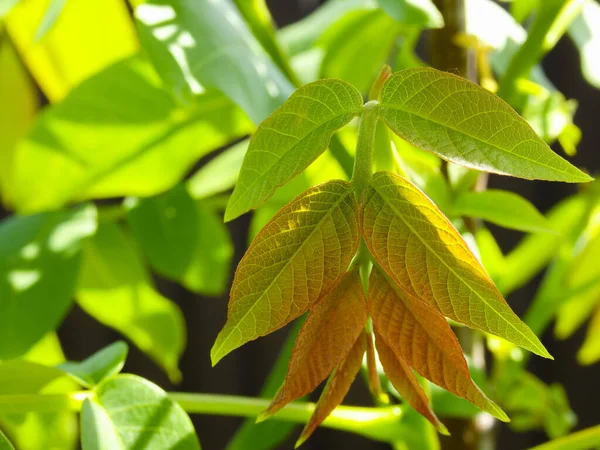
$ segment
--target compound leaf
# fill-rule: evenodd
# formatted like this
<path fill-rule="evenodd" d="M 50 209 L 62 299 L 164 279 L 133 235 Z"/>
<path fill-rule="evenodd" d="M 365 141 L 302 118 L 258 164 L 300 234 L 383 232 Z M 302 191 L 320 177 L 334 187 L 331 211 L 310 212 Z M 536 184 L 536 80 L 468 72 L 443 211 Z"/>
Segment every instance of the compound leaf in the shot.
<path fill-rule="evenodd" d="M 284 184 L 311 164 L 327 147 L 333 133 L 351 120 L 362 108 L 362 98 L 360 92 L 348 83 L 340 80 L 319 80 L 299 88 L 289 99 L 258 127 L 250 142 L 235 189 L 229 201 L 225 214 L 225 220 L 229 221 L 258 206 L 273 195 L 276 189 Z"/>
<path fill-rule="evenodd" d="M 378 172 L 373 177 L 371 184 L 364 192 L 359 213 L 361 230 L 368 248 L 375 259 L 401 292 L 408 296 L 424 300 L 444 315 L 458 322 L 503 338 L 544 357 L 551 357 L 537 337 L 513 312 L 460 235 L 448 220 L 430 200 L 411 183 L 399 176 L 385 172 Z"/>
<path fill-rule="evenodd" d="M 458 76 L 428 68 L 417 68 L 402 71 L 392 75 L 383 85 L 380 96 L 380 116 L 394 132 L 414 145 L 434 153 L 447 160 L 472 168 L 489 172 L 529 179 L 536 179 L 571 182 L 586 182 L 592 179 L 556 154 L 510 106 L 494 94 Z"/>
<path fill-rule="evenodd" d="M 238 266 L 231 290 L 227 322 L 218 337 L 211 351 L 213 365 L 230 352 L 247 342 L 275 331 L 302 314 L 312 305 L 336 286 L 348 267 L 357 249 L 359 240 L 356 211 L 357 207 L 350 183 L 334 180 L 307 190 L 279 211 L 267 224 L 257 236 Z"/>

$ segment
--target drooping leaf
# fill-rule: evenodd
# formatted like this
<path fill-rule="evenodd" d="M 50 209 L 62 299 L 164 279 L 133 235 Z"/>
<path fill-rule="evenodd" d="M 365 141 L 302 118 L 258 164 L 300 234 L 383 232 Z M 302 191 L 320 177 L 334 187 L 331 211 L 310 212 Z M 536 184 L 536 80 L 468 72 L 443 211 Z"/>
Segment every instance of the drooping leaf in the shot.
<path fill-rule="evenodd" d="M 313 414 L 303 430 L 296 444 L 296 448 L 306 441 L 315 430 L 343 400 L 360 369 L 361 365 L 366 349 L 366 337 L 363 331 L 352 347 L 350 351 L 343 361 L 336 367 L 327 382 L 320 396 Z"/>
<path fill-rule="evenodd" d="M 73 200 L 125 196 L 151 196 L 172 187 L 201 156 L 251 131 L 252 125 L 242 112 L 218 92 L 207 92 L 197 97 L 195 105 L 181 107 L 163 87 L 160 80 L 149 64 L 138 56 L 118 63 L 84 82 L 72 91 L 63 102 L 49 109 L 41 116 L 28 137 L 17 147 L 14 159 L 14 200 L 18 209 L 25 212 L 54 208 Z"/>
<path fill-rule="evenodd" d="M 388 14 L 400 23 L 406 26 L 413 26 L 421 28 L 442 28 L 444 25 L 444 20 L 440 12 L 431 0 L 378 0 L 380 7 Z"/>
<path fill-rule="evenodd" d="M 407 295 L 390 283 L 378 267 L 374 267 L 369 282 L 368 305 L 375 329 L 398 358 L 421 375 L 443 388 L 471 402 L 483 410 L 504 421 L 508 421 L 507 417 L 499 407 L 490 400 L 485 395 L 472 380 L 460 345 L 445 318 L 434 309 L 417 298 Z"/>
<path fill-rule="evenodd" d="M 32 0 L 19 2 L 6 19 L 6 29 L 33 76 L 51 102 L 58 102 L 75 86 L 108 66 L 137 52 L 139 45 L 134 26 L 129 16 L 126 5 L 121 0 L 107 0 L 99 9 L 85 0 L 69 0 L 65 5 L 56 23 L 39 42 L 36 35 L 49 5 L 49 0 Z M 106 24 L 110 24 L 110 33 L 106 33 Z"/>
<path fill-rule="evenodd" d="M 176 381 L 180 378 L 178 362 L 185 346 L 185 321 L 178 307 L 156 291 L 144 266 L 132 242 L 117 224 L 105 223 L 100 226 L 95 237 L 87 242 L 84 248 L 81 273 L 76 294 L 77 301 L 83 310 L 100 322 L 119 331 L 164 368 L 172 380 Z"/>
<path fill-rule="evenodd" d="M 2 431 L 1 429 L 0 431 L 0 450 L 15 450 L 13 445 Z"/>
<path fill-rule="evenodd" d="M 266 120 L 261 124 L 251 139 L 235 189 L 227 206 L 224 220 L 229 221 L 258 206 L 270 197 L 278 187 L 284 184 L 307 167 L 326 149 L 333 133 L 351 120 L 362 108 L 362 98 L 359 92 L 348 83 L 338 80 L 320 80 L 301 87 L 279 108 Z"/>
<path fill-rule="evenodd" d="M 162 389 L 143 378 L 132 375 L 121 375 L 104 381 L 95 389 L 93 399 L 85 399 L 81 416 L 82 450 L 132 450 L 136 449 L 159 450 L 200 450 L 200 444 L 194 430 L 193 424 L 183 409 L 176 403 L 172 401 Z"/>
<path fill-rule="evenodd" d="M 179 282 L 192 291 L 208 295 L 218 295 L 224 290 L 229 274 L 229 265 L 233 250 L 227 231 L 220 220 L 204 207 L 196 204 L 182 184 L 165 193 L 151 198 L 129 198 L 126 202 L 128 209 L 127 220 L 133 232 L 154 269 L 160 274 L 168 278 Z"/>
<path fill-rule="evenodd" d="M 70 307 L 79 270 L 82 242 L 96 232 L 96 208 L 91 205 L 83 205 L 70 210 L 45 213 L 29 216 L 11 216 L 0 223 L 0 359 L 15 358 L 21 356 L 48 332 L 56 328 Z"/>
<path fill-rule="evenodd" d="M 291 94 L 293 87 L 261 47 L 230 0 L 216 2 L 208 0 L 149 0 L 138 6 L 135 11 L 142 44 L 149 53 L 158 71 L 176 93 L 184 97 L 202 92 L 206 88 L 217 88 L 243 109 L 256 124 L 260 123 Z"/>
<path fill-rule="evenodd" d="M 577 358 L 581 365 L 589 365 L 600 361 L 600 307 L 597 307 L 593 314 L 588 327 L 585 339 L 577 354 Z"/>
<path fill-rule="evenodd" d="M 340 284 L 313 307 L 296 341 L 284 383 L 268 408 L 261 417 L 269 417 L 290 402 L 313 391 L 347 356 L 357 340 L 367 321 L 367 309 L 363 286 L 358 271 L 354 270 L 346 275 Z"/>
<path fill-rule="evenodd" d="M 303 313 L 337 284 L 348 267 L 358 247 L 359 240 L 356 213 L 356 203 L 350 183 L 334 180 L 310 189 L 278 212 L 257 236 L 238 266 L 231 290 L 227 322 L 218 337 L 211 351 L 213 365 L 227 354 L 245 343 L 278 329 Z"/>
<path fill-rule="evenodd" d="M 448 434 L 446 428 L 439 420 L 430 407 L 428 398 L 411 369 L 402 359 L 398 358 L 382 337 L 375 330 L 376 344 L 377 352 L 385 373 L 394 387 L 406 402 L 422 415 L 427 418 L 432 425 L 439 431 L 444 434 Z"/>
<path fill-rule="evenodd" d="M 392 75 L 382 87 L 380 98 L 380 116 L 394 132 L 414 145 L 437 154 L 444 159 L 479 170 L 524 178 L 571 182 L 586 182 L 592 179 L 553 152 L 522 118 L 505 102 L 490 92 L 458 76 L 428 68 L 406 69 Z"/>
<path fill-rule="evenodd" d="M 379 172 L 374 175 L 370 186 L 363 194 L 359 221 L 364 239 L 372 255 L 402 293 L 410 297 L 424 300 L 444 315 L 458 322 L 503 338 L 537 354 L 546 357 L 551 357 L 532 331 L 514 314 L 458 232 L 429 199 L 413 185 L 399 176 L 384 172 Z"/>
<path fill-rule="evenodd" d="M 529 201 L 514 193 L 501 190 L 489 189 L 481 192 L 462 192 L 454 201 L 452 208 L 453 213 L 458 216 L 475 217 L 508 228 L 529 232 L 553 232 L 549 222 Z"/>
<path fill-rule="evenodd" d="M 586 0 L 582 5 L 580 14 L 569 26 L 568 33 L 578 47 L 580 54 L 582 72 L 586 80 L 595 87 L 600 88 L 600 64 L 597 56 L 600 52 L 600 6 L 597 1 L 591 0 Z"/>
<path fill-rule="evenodd" d="M 127 356 L 128 350 L 127 344 L 121 341 L 118 341 L 100 350 L 81 362 L 64 362 L 57 367 L 66 372 L 77 380 L 82 385 L 89 388 L 96 386 L 106 379 L 118 374 L 123 367 Z"/>

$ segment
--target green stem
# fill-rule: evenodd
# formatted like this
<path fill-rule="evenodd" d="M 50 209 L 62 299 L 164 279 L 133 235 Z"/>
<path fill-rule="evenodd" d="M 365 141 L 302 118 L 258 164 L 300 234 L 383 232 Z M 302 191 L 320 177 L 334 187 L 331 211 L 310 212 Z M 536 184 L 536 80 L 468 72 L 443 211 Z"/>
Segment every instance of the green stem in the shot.
<path fill-rule="evenodd" d="M 352 178 L 351 182 L 358 198 L 370 182 L 372 175 L 372 170 L 373 150 L 375 146 L 376 129 L 378 118 L 378 101 L 370 101 L 363 106 L 359 122 L 356 154 Z"/>
<path fill-rule="evenodd" d="M 532 448 L 529 450 L 584 450 L 600 446 L 600 425 L 599 425 L 562 437 L 561 437 L 546 443 Z"/>
<path fill-rule="evenodd" d="M 322 423 L 326 427 L 356 433 L 375 440 L 388 442 L 399 440 L 408 429 L 399 422 L 405 411 L 401 406 L 392 406 L 383 408 L 340 406 Z M 258 417 L 269 405 L 272 400 L 238 396 L 173 392 L 169 392 L 169 398 L 177 403 L 187 412 L 193 414 L 205 414 L 226 416 Z M 0 415 L 11 414 L 22 414 L 32 412 L 55 412 L 68 411 L 79 412 L 85 400 L 90 398 L 94 395 L 92 391 L 78 391 L 73 393 L 57 394 L 0 395 Z M 308 402 L 292 402 L 275 414 L 271 419 L 304 424 L 308 423 L 314 411 L 316 404 Z"/>

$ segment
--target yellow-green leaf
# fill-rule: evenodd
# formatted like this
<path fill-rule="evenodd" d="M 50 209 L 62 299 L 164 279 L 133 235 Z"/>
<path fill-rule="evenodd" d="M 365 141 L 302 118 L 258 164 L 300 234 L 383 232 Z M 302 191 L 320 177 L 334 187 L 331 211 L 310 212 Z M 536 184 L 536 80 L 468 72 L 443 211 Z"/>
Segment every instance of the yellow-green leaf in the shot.
<path fill-rule="evenodd" d="M 544 357 L 551 357 L 534 333 L 511 310 L 494 284 L 460 235 L 449 221 L 429 199 L 411 183 L 399 176 L 384 172 L 377 172 L 373 177 L 371 184 L 364 192 L 359 214 L 362 234 L 372 255 L 400 290 L 407 295 L 424 300 L 444 315 L 458 322 L 503 338 Z"/>
<path fill-rule="evenodd" d="M 589 324 L 586 336 L 582 346 L 577 354 L 577 358 L 580 363 L 586 365 L 592 364 L 600 361 L 600 307 L 597 307 L 592 316 L 592 318 Z"/>
<path fill-rule="evenodd" d="M 362 96 L 351 84 L 338 80 L 320 80 L 301 87 L 279 108 L 260 125 L 250 142 L 235 189 L 227 206 L 224 220 L 229 221 L 250 210 L 255 208 L 272 196 L 276 189 L 284 184 L 311 164 L 327 147 L 333 133 L 351 120 L 362 108 Z"/>
<path fill-rule="evenodd" d="M 383 85 L 380 96 L 380 115 L 393 131 L 414 145 L 437 154 L 444 159 L 479 170 L 524 178 L 571 182 L 586 182 L 592 179 L 553 152 L 548 146 L 510 106 L 494 94 L 458 76 L 428 68 L 406 69 L 393 75 Z"/>
<path fill-rule="evenodd" d="M 350 184 L 344 181 L 334 180 L 308 190 L 278 212 L 257 236 L 238 266 L 231 290 L 227 322 L 218 337 L 211 351 L 213 365 L 230 352 L 247 342 L 275 331 L 303 313 L 318 300 L 336 286 L 348 267 L 358 247 L 359 238 L 356 211 L 357 207 Z"/>

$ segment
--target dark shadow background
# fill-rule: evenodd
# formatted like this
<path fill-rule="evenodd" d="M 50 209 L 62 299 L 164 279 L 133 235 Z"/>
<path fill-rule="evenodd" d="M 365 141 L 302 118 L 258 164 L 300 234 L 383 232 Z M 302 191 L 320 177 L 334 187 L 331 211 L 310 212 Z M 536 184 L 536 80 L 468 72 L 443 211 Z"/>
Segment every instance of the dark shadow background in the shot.
<path fill-rule="evenodd" d="M 253 396 L 257 395 L 286 335 L 286 329 L 246 345 L 227 357 L 214 368 L 210 366 L 209 351 L 219 330 L 225 322 L 227 306 L 227 295 L 217 298 L 201 298 L 170 282 L 157 280 L 161 291 L 180 305 L 186 317 L 188 329 L 188 345 L 181 363 L 184 380 L 180 386 L 173 386 L 162 372 L 136 348 L 132 348 L 124 371 L 139 374 L 155 382 L 166 389 L 208 393 L 223 393 Z M 600 389 L 596 388 L 600 377 L 600 364 L 589 367 L 579 367 L 574 356 L 582 341 L 584 333 L 582 329 L 568 341 L 557 342 L 550 331 L 541 338 L 556 361 L 532 357 L 529 368 L 546 383 L 560 382 L 565 386 L 573 409 L 579 417 L 577 430 L 600 423 L 600 414 L 597 406 L 600 402 Z M 564 38 L 552 53 L 545 58 L 544 65 L 547 75 L 567 97 L 577 99 L 580 105 L 575 119 L 583 132 L 583 139 L 573 163 L 593 173 L 600 168 L 600 159 L 596 148 L 600 138 L 600 125 L 597 112 L 600 107 L 600 91 L 589 86 L 580 75 L 578 54 L 570 40 Z M 79 360 L 119 338 L 118 334 L 104 327 L 75 307 L 61 326 L 59 333 L 68 359 Z M 559 200 L 574 192 L 575 186 L 561 183 L 532 182 L 505 177 L 491 176 L 489 186 L 515 191 L 532 201 L 543 212 Z M 204 450 L 222 450 L 243 419 L 205 416 L 193 416 Z M 302 448 L 309 450 L 322 449 L 370 450 L 391 448 L 385 444 L 377 443 L 356 435 L 320 428 Z M 277 24 L 282 26 L 297 20 L 319 5 L 319 0 L 270 0 L 269 4 Z M 535 432 L 516 435 L 503 425 L 499 434 L 498 449 L 523 449 L 545 441 L 545 434 Z M 236 247 L 234 266 L 243 254 L 249 218 L 243 217 L 231 223 L 230 228 Z M 535 282 L 511 295 L 508 301 L 520 316 L 534 294 L 538 278 Z M 369 404 L 370 396 L 361 382 L 356 382 L 346 400 L 347 404 Z M 510 249 L 520 238 L 520 233 L 494 228 L 494 232 L 504 250 Z M 280 449 L 292 449 L 297 434 Z"/>

